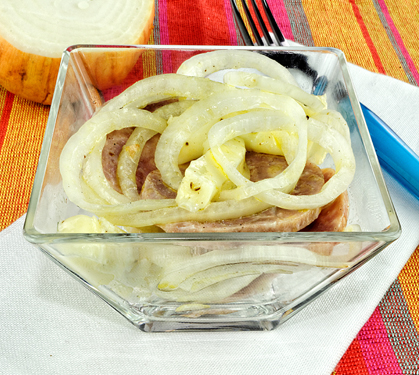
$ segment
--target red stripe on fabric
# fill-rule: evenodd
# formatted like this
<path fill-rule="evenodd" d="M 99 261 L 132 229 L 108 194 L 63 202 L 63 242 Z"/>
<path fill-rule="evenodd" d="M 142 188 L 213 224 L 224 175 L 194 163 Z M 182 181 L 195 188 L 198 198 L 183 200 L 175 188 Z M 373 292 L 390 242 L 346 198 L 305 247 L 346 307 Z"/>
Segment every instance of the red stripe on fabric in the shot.
<path fill-rule="evenodd" d="M 357 340 L 359 341 L 362 350 L 366 365 L 370 374 L 380 374 L 380 370 L 385 364 L 385 368 L 393 375 L 403 375 L 403 372 L 400 367 L 397 359 L 391 345 L 382 317 L 378 308 L 376 308 L 374 312 L 357 336 Z"/>
<path fill-rule="evenodd" d="M 220 4 L 220 0 L 198 0 L 190 1 L 187 7 L 184 6 L 184 0 L 171 0 L 166 2 L 167 8 L 167 20 L 170 44 L 173 45 L 183 45 L 187 44 L 194 45 L 230 45 L 230 35 L 228 31 L 228 25 L 225 13 L 219 11 Z"/>
<path fill-rule="evenodd" d="M 357 5 L 354 0 L 350 0 L 351 5 L 355 16 L 363 34 L 364 38 L 371 53 L 373 58 L 373 60 L 377 68 L 379 73 L 384 74 L 386 73 L 383 65 L 380 59 L 379 55 L 369 34 L 366 26 L 364 22 L 361 14 Z"/>
<path fill-rule="evenodd" d="M 338 364 L 335 370 L 334 375 L 346 375 L 350 373 L 356 368 L 356 375 L 369 375 L 368 369 L 367 369 L 360 344 L 358 340 L 354 338 L 354 340 L 351 344 Z"/>
<path fill-rule="evenodd" d="M 0 119 L 0 150 L 2 148 L 6 134 L 12 108 L 14 99 L 14 95 L 10 92 L 6 92 L 4 106 Z"/>

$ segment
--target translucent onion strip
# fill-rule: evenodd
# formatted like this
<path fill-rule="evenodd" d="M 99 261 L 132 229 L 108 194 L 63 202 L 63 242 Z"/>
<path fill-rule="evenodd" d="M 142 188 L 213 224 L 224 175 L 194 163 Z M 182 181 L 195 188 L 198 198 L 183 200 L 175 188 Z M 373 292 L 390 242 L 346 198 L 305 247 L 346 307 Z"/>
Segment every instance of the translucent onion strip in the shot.
<path fill-rule="evenodd" d="M 259 74 L 251 73 L 240 71 L 230 71 L 225 74 L 223 78 L 225 83 L 237 86 L 243 86 L 249 88 L 256 88 L 270 92 L 289 96 L 301 103 L 306 113 L 310 115 L 317 112 L 322 111 L 325 107 L 324 103 L 316 96 L 306 92 L 299 87 L 289 83 L 281 79 L 275 79 L 270 77 L 266 77 Z"/>
<path fill-rule="evenodd" d="M 195 103 L 195 101 L 193 100 L 182 100 L 167 104 L 155 110 L 153 113 L 161 117 L 167 121 L 168 120 L 172 117 L 176 117 L 180 115 L 187 109 Z"/>
<path fill-rule="evenodd" d="M 221 199 L 229 198 L 242 199 L 270 189 L 278 189 L 287 193 L 293 189 L 298 181 L 303 171 L 306 164 L 307 150 L 307 119 L 296 116 L 295 120 L 286 115 L 282 111 L 264 110 L 251 112 L 221 121 L 212 127 L 208 135 L 209 145 L 215 158 L 229 178 L 239 188 L 221 192 Z M 269 178 L 256 182 L 252 182 L 246 178 L 236 169 L 234 165 L 230 165 L 220 146 L 229 140 L 241 135 L 266 130 L 277 130 L 284 129 L 292 133 L 298 133 L 298 148 L 295 159 L 291 163 L 283 172 L 273 178 Z"/>
<path fill-rule="evenodd" d="M 219 266 L 213 267 L 197 273 L 188 278 L 179 285 L 179 288 L 186 291 L 195 292 L 221 281 L 247 275 L 260 275 L 263 273 L 292 273 L 294 267 L 290 266 L 271 264 L 260 264 L 249 262 L 250 263 L 245 263 L 223 264 Z"/>
<path fill-rule="evenodd" d="M 201 100 L 187 110 L 181 115 L 169 123 L 166 129 L 160 138 L 156 148 L 155 158 L 156 166 L 161 172 L 163 181 L 177 191 L 183 177 L 178 166 L 180 151 L 184 145 L 192 142 L 201 146 L 201 154 L 195 157 L 201 156 L 204 150 L 202 145 L 206 142 L 207 132 L 197 132 L 203 128 L 207 130 L 223 117 L 231 113 L 250 110 L 256 108 L 271 108 L 283 111 L 287 115 L 301 119 L 306 117 L 304 112 L 296 101 L 289 97 L 255 90 L 248 90 L 235 89 L 224 92 L 214 94 L 205 99 Z"/>
<path fill-rule="evenodd" d="M 199 222 L 233 219 L 239 217 L 248 216 L 262 211 L 272 206 L 271 205 L 253 198 L 249 198 L 240 201 L 232 200 L 220 202 L 213 202 L 204 210 L 196 212 L 191 212 L 179 207 L 174 207 L 159 209 L 148 212 L 141 212 L 130 214 L 117 214 L 107 215 L 106 218 L 115 225 L 127 225 L 135 227 L 141 227 L 153 225 L 160 225 L 179 222 L 192 221 L 201 221 Z M 135 203 L 142 201 L 136 201 Z"/>
<path fill-rule="evenodd" d="M 177 73 L 189 76 L 205 77 L 212 73 L 227 69 L 238 69 L 242 68 L 255 69 L 262 73 L 274 78 L 281 79 L 290 84 L 297 85 L 295 80 L 290 71 L 274 60 L 257 52 L 245 51 L 238 51 L 225 50 L 221 51 L 216 51 L 198 54 L 187 60 L 178 68 Z"/>
<path fill-rule="evenodd" d="M 329 128 L 324 124 L 320 122 L 312 122 L 308 129 L 308 138 L 313 142 L 318 144 L 326 150 L 332 157 L 336 168 L 336 172 L 331 179 L 326 182 L 320 193 L 309 195 L 301 195 L 299 196 L 286 194 L 276 190 L 267 192 L 260 193 L 256 197 L 263 201 L 282 208 L 292 210 L 311 209 L 323 206 L 332 201 L 346 190 L 354 177 L 355 169 L 355 158 L 351 146 L 344 137 L 337 130 Z"/>
<path fill-rule="evenodd" d="M 187 77 L 175 74 L 165 74 L 146 78 L 135 83 L 120 94 L 106 103 L 100 111 L 103 112 L 113 111 L 124 107 L 133 108 L 143 108 L 150 104 L 160 102 L 164 100 L 178 98 L 182 99 L 199 100 L 204 98 L 215 92 L 226 91 L 226 86 L 221 83 L 212 81 L 206 78 L 196 77 Z"/>
<path fill-rule="evenodd" d="M 221 250 L 215 250 L 189 259 L 178 264 L 173 264 L 166 269 L 158 286 L 162 290 L 173 290 L 177 288 L 186 280 L 199 272 L 215 267 L 230 264 L 243 264 L 250 262 L 260 264 L 284 264 L 284 267 L 291 264 L 306 264 L 321 267 L 345 268 L 350 265 L 339 260 L 335 261 L 332 256 L 323 256 L 310 251 L 302 247 L 292 246 L 283 246 L 279 245 L 274 247 L 266 246 L 255 246 L 243 249 Z"/>
<path fill-rule="evenodd" d="M 165 299 L 166 300 L 180 302 L 209 303 L 217 303 L 221 302 L 228 297 L 240 291 L 248 285 L 260 275 L 257 274 L 252 274 L 229 279 L 215 283 L 203 289 L 193 293 L 180 289 L 167 292 L 158 289 L 154 292 L 157 296 Z"/>
<path fill-rule="evenodd" d="M 151 207 L 167 207 L 175 204 L 174 200 L 164 200 L 164 203 L 157 200 L 154 202 L 145 201 L 129 202 L 125 204 L 119 204 L 116 208 L 111 206 L 94 203 L 87 201 L 83 191 L 84 184 L 81 175 L 85 159 L 94 149 L 96 145 L 101 144 L 108 133 L 117 130 L 128 127 L 145 127 L 157 132 L 162 132 L 166 126 L 166 121 L 155 115 L 149 112 L 135 109 L 124 109 L 111 112 L 100 112 L 84 124 L 67 142 L 61 154 L 60 161 L 60 170 L 62 177 L 63 187 L 69 199 L 78 206 L 88 211 L 98 213 L 103 213 L 108 210 L 120 213 L 129 212 L 133 212 L 133 210 L 152 209 Z"/>
<path fill-rule="evenodd" d="M 128 197 L 118 192 L 112 188 L 105 176 L 102 165 L 102 151 L 106 141 L 106 137 L 101 137 L 101 139 L 87 156 L 83 168 L 82 177 L 95 193 L 110 204 L 114 204 L 127 203 L 131 201 Z"/>
<path fill-rule="evenodd" d="M 146 142 L 156 134 L 158 134 L 155 131 L 138 127 L 132 133 L 123 147 L 119 155 L 117 167 L 117 174 L 119 185 L 124 195 L 131 200 L 136 200 L 140 199 L 137 186 L 136 175 L 137 168 L 141 157 L 142 151 Z"/>
<path fill-rule="evenodd" d="M 309 120 L 309 124 L 315 121 L 319 121 L 323 122 L 327 126 L 336 130 L 343 135 L 350 145 L 351 144 L 350 133 L 349 128 L 346 122 L 340 113 L 336 111 L 330 109 L 326 109 L 322 111 L 311 115 Z M 308 156 L 309 160 L 319 165 L 323 162 L 327 154 L 326 150 L 317 144 L 313 144 L 311 143 L 309 147 L 309 152 Z"/>

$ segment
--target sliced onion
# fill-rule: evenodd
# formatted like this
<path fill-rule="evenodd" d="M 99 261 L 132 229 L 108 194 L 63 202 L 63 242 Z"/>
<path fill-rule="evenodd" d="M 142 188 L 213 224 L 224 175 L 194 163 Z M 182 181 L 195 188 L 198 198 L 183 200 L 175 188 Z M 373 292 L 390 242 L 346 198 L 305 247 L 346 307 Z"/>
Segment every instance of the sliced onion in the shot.
<path fill-rule="evenodd" d="M 350 145 L 351 141 L 349 128 L 346 122 L 340 113 L 336 111 L 330 109 L 326 109 L 318 113 L 312 114 L 309 120 L 309 124 L 315 121 L 319 121 L 323 122 L 327 126 L 336 130 L 343 135 Z M 309 160 L 318 165 L 322 163 L 327 155 L 327 151 L 323 148 L 317 144 L 310 143 L 309 148 L 309 154 L 308 156 Z"/>
<path fill-rule="evenodd" d="M 204 150 L 203 145 L 207 137 L 207 131 L 224 116 L 241 111 L 246 111 L 256 108 L 272 108 L 280 110 L 292 116 L 297 114 L 305 119 L 305 115 L 300 106 L 290 97 L 254 90 L 231 89 L 226 91 L 214 94 L 198 102 L 168 124 L 157 145 L 155 157 L 156 166 L 161 172 L 163 181 L 177 191 L 183 177 L 178 166 L 179 162 L 179 155 L 182 148 L 186 144 L 197 144 L 200 148 L 200 154 L 194 156 L 197 157 L 201 156 Z"/>
<path fill-rule="evenodd" d="M 163 298 L 166 300 L 180 302 L 187 302 L 191 301 L 195 303 L 214 303 L 221 302 L 226 298 L 238 292 L 249 284 L 259 276 L 258 274 L 251 274 L 221 281 L 213 284 L 203 289 L 193 293 L 179 289 L 167 292 L 157 289 L 154 293 L 159 297 Z"/>
<path fill-rule="evenodd" d="M 160 102 L 164 100 L 178 98 L 182 99 L 197 100 L 205 98 L 215 92 L 225 91 L 225 85 L 210 80 L 206 78 L 196 77 L 187 77 L 175 74 L 165 74 L 146 78 L 135 83 L 124 91 L 119 95 L 107 102 L 101 111 L 111 111 L 126 107 L 133 108 L 143 108 L 150 104 Z"/>
<path fill-rule="evenodd" d="M 253 198 L 249 198 L 238 201 L 234 200 L 212 203 L 204 210 L 196 212 L 191 212 L 179 207 L 175 207 L 158 209 L 148 212 L 140 212 L 132 214 L 111 214 L 107 214 L 106 218 L 115 225 L 127 225 L 135 227 L 143 227 L 153 225 L 160 225 L 179 222 L 192 221 L 215 221 L 231 219 L 239 217 L 248 216 L 262 211 L 272 206 L 271 205 Z M 137 200 L 135 203 L 142 202 Z"/>
<path fill-rule="evenodd" d="M 155 110 L 153 113 L 161 117 L 167 121 L 168 120 L 172 117 L 176 117 L 180 115 L 187 109 L 195 103 L 195 101 L 193 100 L 182 100 L 167 104 Z"/>
<path fill-rule="evenodd" d="M 262 73 L 274 78 L 279 78 L 292 85 L 297 85 L 295 79 L 289 71 L 279 63 L 268 57 L 256 52 L 235 50 L 219 50 L 196 55 L 182 63 L 176 73 L 188 76 L 204 77 L 215 72 L 227 69 L 233 69 L 246 68 L 255 69 Z"/>
<path fill-rule="evenodd" d="M 244 264 L 250 262 L 258 264 L 272 264 L 283 265 L 290 265 L 305 264 L 319 267 L 346 268 L 349 264 L 338 259 L 335 261 L 333 257 L 329 256 L 323 256 L 310 251 L 302 247 L 280 245 L 278 246 L 255 246 L 243 249 L 232 249 L 216 250 L 208 252 L 199 256 L 193 257 L 180 263 L 175 263 L 166 268 L 163 276 L 158 286 L 160 290 L 173 290 L 177 288 L 186 280 L 199 272 L 215 267 L 230 264 Z"/>
<path fill-rule="evenodd" d="M 179 284 L 180 289 L 190 292 L 196 292 L 216 283 L 226 280 L 233 279 L 237 277 L 248 275 L 260 275 L 264 273 L 284 273 L 291 274 L 295 270 L 295 266 L 289 266 L 273 264 L 261 264 L 250 262 L 244 263 L 222 264 L 218 266 L 212 267 L 192 275 Z"/>
<path fill-rule="evenodd" d="M 243 86 L 249 88 L 256 88 L 270 92 L 289 96 L 301 103 L 303 108 L 307 114 L 311 115 L 324 109 L 325 109 L 325 105 L 320 98 L 314 95 L 307 93 L 299 87 L 289 83 L 279 78 L 275 79 L 258 74 L 241 71 L 230 71 L 225 74 L 223 78 L 225 83 L 237 86 Z"/>
<path fill-rule="evenodd" d="M 299 196 L 286 194 L 276 190 L 267 192 L 260 193 L 256 197 L 263 201 L 282 208 L 292 210 L 311 209 L 324 206 L 335 199 L 346 190 L 354 177 L 355 169 L 355 158 L 351 147 L 347 140 L 337 130 L 329 128 L 324 124 L 320 122 L 312 122 L 308 129 L 308 136 L 310 140 L 324 148 L 332 157 L 336 168 L 336 172 L 331 179 L 326 182 L 320 193 L 309 195 L 301 195 Z"/>
<path fill-rule="evenodd" d="M 107 206 L 87 201 L 83 189 L 84 185 L 81 175 L 85 159 L 95 148 L 96 145 L 103 145 L 106 134 L 116 130 L 132 126 L 148 128 L 157 132 L 162 132 L 166 126 L 166 121 L 155 115 L 149 112 L 135 109 L 124 109 L 111 112 L 100 112 L 84 124 L 67 142 L 63 149 L 60 159 L 60 170 L 62 177 L 63 187 L 69 199 L 78 206 L 88 211 L 97 213 L 105 211 L 109 209 L 114 210 Z M 131 211 L 135 206 L 137 209 L 145 205 L 149 209 L 150 203 L 139 202 L 129 202 L 124 205 L 120 206 L 118 212 Z M 159 202 L 156 199 L 155 206 L 163 205 L 170 206 L 170 202 Z"/>
<path fill-rule="evenodd" d="M 124 195 L 131 200 L 136 200 L 140 199 L 137 186 L 136 175 L 137 168 L 139 163 L 144 146 L 148 140 L 158 133 L 149 129 L 138 127 L 132 133 L 123 147 L 119 155 L 117 167 L 117 174 L 119 185 Z"/>
<path fill-rule="evenodd" d="M 118 192 L 112 188 L 105 176 L 102 165 L 102 151 L 106 141 L 106 137 L 102 137 L 101 141 L 97 143 L 91 152 L 87 156 L 84 163 L 82 177 L 94 192 L 108 203 L 113 204 L 127 203 L 131 201 L 128 197 Z"/>
<path fill-rule="evenodd" d="M 197 159 L 192 161 L 185 171 L 185 175 L 177 192 L 176 201 L 179 207 L 195 212 L 206 208 L 214 197 L 214 196 L 220 192 L 224 184 L 228 179 L 226 174 L 214 158 L 210 149 L 204 155 Z M 227 154 L 228 163 L 241 172 L 245 164 L 245 158 L 246 150 L 244 146 L 244 141 L 240 139 L 234 139 L 227 141 L 222 147 L 223 155 Z"/>
<path fill-rule="evenodd" d="M 221 121 L 212 127 L 208 135 L 209 145 L 213 153 L 215 158 L 229 178 L 239 188 L 222 192 L 220 198 L 226 199 L 243 199 L 260 193 L 267 190 L 276 189 L 287 193 L 294 188 L 306 164 L 307 148 L 307 122 L 304 116 L 299 115 L 297 110 L 295 119 L 291 118 L 280 111 L 262 110 L 251 112 Z M 278 129 L 285 129 L 291 132 L 298 133 L 299 142 L 295 158 L 285 170 L 277 176 L 256 182 L 252 182 L 243 176 L 235 167 L 229 163 L 220 146 L 227 141 L 243 134 L 265 130 L 276 130 Z"/>

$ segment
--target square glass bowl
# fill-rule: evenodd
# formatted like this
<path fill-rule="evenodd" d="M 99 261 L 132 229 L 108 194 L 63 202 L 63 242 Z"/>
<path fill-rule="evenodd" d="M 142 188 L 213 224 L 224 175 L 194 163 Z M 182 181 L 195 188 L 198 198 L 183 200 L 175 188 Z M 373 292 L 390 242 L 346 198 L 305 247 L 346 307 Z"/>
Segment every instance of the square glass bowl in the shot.
<path fill-rule="evenodd" d="M 398 237 L 401 229 L 384 181 L 366 125 L 348 73 L 346 60 L 342 52 L 334 48 L 274 47 L 133 46 L 97 46 L 84 45 L 70 47 L 64 52 L 24 228 L 24 237 L 143 331 L 204 330 L 271 330 L 292 316 L 339 280 L 369 260 Z M 199 233 L 57 233 L 57 224 L 73 215 L 88 214 L 68 199 L 63 189 L 58 164 L 61 151 L 68 138 L 106 102 L 137 81 L 153 75 L 176 72 L 181 63 L 194 55 L 219 49 L 248 50 L 267 55 L 289 68 L 302 88 L 309 93 L 318 92 L 326 94 L 328 107 L 340 111 L 349 125 L 352 145 L 356 160 L 356 174 L 348 190 L 350 202 L 349 221 L 351 231 L 337 232 Z"/>

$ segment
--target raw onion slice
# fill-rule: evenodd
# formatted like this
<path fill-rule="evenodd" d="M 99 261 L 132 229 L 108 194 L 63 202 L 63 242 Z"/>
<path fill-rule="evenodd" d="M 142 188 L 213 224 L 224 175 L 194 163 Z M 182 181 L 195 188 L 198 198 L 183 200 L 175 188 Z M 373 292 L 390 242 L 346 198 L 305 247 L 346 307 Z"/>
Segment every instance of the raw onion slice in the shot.
<path fill-rule="evenodd" d="M 117 174 L 119 185 L 124 195 L 131 200 L 136 200 L 140 199 L 137 186 L 136 175 L 137 168 L 139 163 L 144 146 L 148 140 L 158 133 L 149 129 L 145 129 L 141 127 L 137 127 L 132 133 L 123 147 L 119 155 L 117 166 Z"/>
<path fill-rule="evenodd" d="M 85 158 L 94 150 L 97 145 L 103 145 L 107 133 L 131 126 L 148 128 L 156 132 L 162 132 L 166 126 L 166 121 L 155 115 L 147 111 L 132 109 L 124 109 L 113 112 L 100 112 L 89 120 L 69 139 L 63 149 L 60 159 L 60 170 L 62 177 L 63 187 L 69 199 L 74 203 L 80 207 L 91 212 L 102 213 L 109 208 L 104 205 L 89 202 L 83 192 L 83 180 L 80 175 L 83 169 Z M 118 212 L 124 212 L 124 209 L 130 211 L 135 207 L 139 210 L 143 205 L 150 209 L 150 202 L 145 203 L 141 201 L 136 202 L 129 202 L 124 205 L 120 205 Z M 159 202 L 156 199 L 155 208 L 162 205 L 169 206 L 174 202 Z M 96 174 L 96 170 L 91 172 Z"/>
<path fill-rule="evenodd" d="M 297 85 L 295 79 L 287 69 L 277 62 L 268 57 L 256 52 L 246 51 L 240 51 L 222 50 L 198 54 L 182 63 L 176 73 L 191 76 L 204 77 L 216 72 L 226 69 L 238 69 L 242 68 L 255 69 L 262 73 L 274 78 L 278 78 L 282 79 L 288 83 L 293 85 Z"/>
<path fill-rule="evenodd" d="M 238 188 L 221 192 L 220 199 L 242 199 L 256 195 L 266 190 L 277 189 L 286 193 L 290 192 L 295 186 L 303 171 L 306 164 L 307 148 L 307 122 L 305 117 L 298 116 L 294 119 L 286 115 L 282 111 L 264 110 L 251 112 L 221 121 L 212 127 L 208 134 L 209 145 L 213 153 L 215 158 L 229 178 Z M 231 139 L 244 134 L 267 130 L 276 130 L 278 129 L 284 129 L 292 133 L 298 133 L 298 148 L 295 158 L 284 171 L 275 177 L 266 179 L 256 182 L 252 182 L 246 178 L 229 162 L 220 146 Z"/>
<path fill-rule="evenodd" d="M 260 275 L 264 273 L 285 273 L 289 274 L 293 273 L 292 269 L 293 267 L 295 271 L 295 267 L 275 264 L 261 264 L 250 262 L 243 263 L 223 264 L 218 266 L 209 268 L 198 273 L 194 274 L 178 285 L 180 289 L 190 292 L 196 292 L 216 283 L 226 280 L 247 275 Z"/>
<path fill-rule="evenodd" d="M 257 264 L 275 264 L 280 265 L 284 264 L 284 268 L 287 269 L 286 265 L 306 264 L 321 267 L 344 268 L 348 267 L 348 263 L 330 256 L 323 256 L 310 251 L 302 247 L 294 246 L 276 245 L 278 246 L 255 246 L 243 249 L 231 249 L 215 250 L 186 260 L 180 263 L 173 263 L 166 269 L 162 278 L 158 286 L 159 289 L 169 291 L 177 288 L 186 280 L 199 272 L 224 265 L 233 264 L 244 264 L 250 262 Z"/>
<path fill-rule="evenodd" d="M 332 156 L 336 168 L 336 172 L 324 185 L 320 193 L 309 195 L 291 195 L 283 193 L 277 190 L 269 191 L 260 193 L 255 197 L 263 201 L 282 208 L 292 210 L 311 209 L 324 206 L 332 201 L 346 190 L 354 177 L 355 171 L 355 158 L 351 146 L 345 138 L 336 130 L 328 127 L 320 122 L 312 122 L 308 129 L 308 138 L 313 142 L 318 144 L 322 147 Z"/>
<path fill-rule="evenodd" d="M 309 120 L 309 124 L 315 121 L 320 121 L 329 127 L 335 129 L 344 136 L 347 141 L 351 144 L 350 132 L 347 123 L 339 112 L 329 109 L 324 109 L 324 110 L 314 114 L 312 114 Z M 323 162 L 327 154 L 326 150 L 317 144 L 313 144 L 311 143 L 309 147 L 309 154 L 308 156 L 309 160 L 319 165 Z"/>
<path fill-rule="evenodd" d="M 2 0 L 0 6 L 0 84 L 10 91 L 27 99 L 50 105 L 62 54 L 68 46 L 82 44 L 106 44 L 110 45 L 131 44 L 146 44 L 150 38 L 154 17 L 154 0 L 121 0 L 117 1 L 79 0 L 52 1 L 14 0 Z M 90 71 L 93 81 L 106 85 L 121 80 L 128 74 L 138 57 L 138 53 L 129 53 L 123 58 L 117 53 L 110 52 L 107 56 L 86 56 L 88 65 L 101 68 Z"/>
<path fill-rule="evenodd" d="M 193 221 L 215 221 L 231 219 L 244 216 L 248 216 L 262 211 L 272 206 L 272 205 L 253 198 L 249 198 L 238 201 L 236 200 L 231 200 L 220 202 L 213 202 L 204 210 L 196 212 L 191 212 L 179 207 L 173 207 L 158 209 L 148 212 L 141 212 L 129 214 L 106 214 L 106 219 L 115 225 L 128 225 L 134 227 L 143 227 L 153 225 L 160 225 L 178 222 Z M 142 201 L 131 202 L 137 203 Z"/>
<path fill-rule="evenodd" d="M 190 153 L 195 159 L 203 154 L 203 145 L 207 137 L 207 133 L 211 127 L 223 117 L 233 113 L 250 110 L 256 108 L 272 108 L 280 110 L 292 117 L 306 118 L 304 112 L 296 101 L 289 97 L 255 90 L 251 90 L 231 89 L 226 91 L 214 94 L 205 99 L 201 100 L 187 110 L 181 115 L 169 123 L 166 129 L 160 138 L 156 148 L 155 161 L 157 167 L 161 173 L 163 181 L 173 189 L 177 191 L 183 177 L 178 166 L 179 162 L 179 155 L 183 146 L 191 147 L 196 146 L 197 154 Z"/>
<path fill-rule="evenodd" d="M 176 201 L 179 207 L 195 212 L 206 208 L 213 199 L 221 190 L 228 179 L 227 176 L 219 164 L 215 160 L 211 150 L 207 150 L 204 155 L 197 159 L 192 161 L 185 171 L 185 175 L 177 192 Z M 229 165 L 243 173 L 245 163 L 245 158 L 246 150 L 244 146 L 244 141 L 236 138 L 228 141 L 221 146 L 224 155 L 228 160 Z"/>
<path fill-rule="evenodd" d="M 126 107 L 133 108 L 143 108 L 150 104 L 160 102 L 164 100 L 177 98 L 182 99 L 199 100 L 207 97 L 215 92 L 226 91 L 226 86 L 221 83 L 212 81 L 206 78 L 196 77 L 187 77 L 175 74 L 165 74 L 146 78 L 135 83 L 124 91 L 119 95 L 107 102 L 101 111 L 111 111 Z"/>
<path fill-rule="evenodd" d="M 311 115 L 324 109 L 325 109 L 325 105 L 319 97 L 306 92 L 297 86 L 289 83 L 279 78 L 266 77 L 259 74 L 245 72 L 243 71 L 230 71 L 225 74 L 223 78 L 225 83 L 232 85 L 250 88 L 257 88 L 266 91 L 278 94 L 287 95 L 301 103 L 303 108 L 308 115 Z"/>
<path fill-rule="evenodd" d="M 238 292 L 248 285 L 260 275 L 251 274 L 221 281 L 213 284 L 196 292 L 185 291 L 181 289 L 169 291 L 169 292 L 157 289 L 155 292 L 156 295 L 169 301 L 201 303 L 214 303 L 221 302 L 226 298 Z"/>
<path fill-rule="evenodd" d="M 187 109 L 195 103 L 195 101 L 193 100 L 182 100 L 167 104 L 155 110 L 153 113 L 161 117 L 167 121 L 168 120 L 172 117 L 176 117 L 180 115 Z"/>
<path fill-rule="evenodd" d="M 131 201 L 128 197 L 118 192 L 112 188 L 105 176 L 102 165 L 102 151 L 106 141 L 106 137 L 102 137 L 101 141 L 97 143 L 91 152 L 87 156 L 83 165 L 82 176 L 85 182 L 91 187 L 94 192 L 108 203 L 113 204 L 127 203 Z"/>

